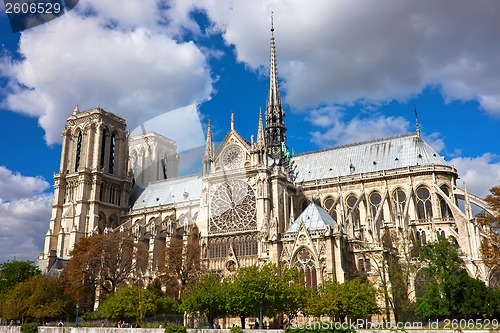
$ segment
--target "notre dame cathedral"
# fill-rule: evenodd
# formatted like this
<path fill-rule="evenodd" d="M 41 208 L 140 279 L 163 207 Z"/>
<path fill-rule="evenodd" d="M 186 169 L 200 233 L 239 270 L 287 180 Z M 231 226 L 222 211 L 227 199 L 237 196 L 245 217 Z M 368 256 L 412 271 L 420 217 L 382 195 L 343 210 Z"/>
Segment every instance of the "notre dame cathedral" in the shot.
<path fill-rule="evenodd" d="M 316 285 L 329 278 L 341 282 L 352 276 L 366 274 L 374 280 L 380 277 L 382 254 L 388 252 L 395 253 L 401 260 L 411 261 L 417 257 L 419 246 L 442 237 L 452 237 L 459 246 L 469 274 L 488 282 L 492 274 L 483 264 L 479 250 L 482 233 L 473 216 L 473 206 L 489 211 L 483 200 L 457 186 L 458 172 L 421 138 L 417 123 L 417 132 L 293 155 L 287 148 L 285 116 L 278 85 L 274 32 L 271 28 L 269 90 L 265 112 L 255 115 L 256 135 L 247 140 L 237 132 L 231 118 L 230 129 L 221 145 L 216 150 L 209 123 L 201 174 L 178 177 L 179 155 L 174 141 L 153 132 L 130 138 L 123 118 L 99 108 L 83 111 L 76 108 L 68 118 L 62 134 L 62 152 L 59 172 L 54 176 L 54 197 L 50 222 L 45 238 L 45 247 L 38 260 L 39 266 L 46 272 L 62 268 L 74 245 L 81 239 L 97 233 L 121 231 L 149 245 L 148 269 L 141 274 L 147 282 L 155 278 L 163 250 L 173 237 L 187 240 L 195 234 L 200 242 L 202 260 L 209 269 L 229 274 L 239 267 L 267 262 L 295 265 L 305 274 L 307 284 Z"/>

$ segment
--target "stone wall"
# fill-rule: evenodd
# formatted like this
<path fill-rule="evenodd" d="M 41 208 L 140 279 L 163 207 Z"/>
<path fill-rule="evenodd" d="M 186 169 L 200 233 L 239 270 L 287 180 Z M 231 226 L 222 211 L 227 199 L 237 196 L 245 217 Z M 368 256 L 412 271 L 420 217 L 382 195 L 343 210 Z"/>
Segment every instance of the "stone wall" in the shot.
<path fill-rule="evenodd" d="M 19 326 L 0 326 L 0 333 L 21 333 L 21 327 Z"/>

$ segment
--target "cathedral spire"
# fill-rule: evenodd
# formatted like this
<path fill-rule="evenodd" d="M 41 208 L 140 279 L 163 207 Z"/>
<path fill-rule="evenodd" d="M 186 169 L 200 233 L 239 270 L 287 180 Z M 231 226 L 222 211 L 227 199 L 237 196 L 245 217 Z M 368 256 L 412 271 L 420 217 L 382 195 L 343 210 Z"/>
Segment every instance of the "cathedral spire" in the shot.
<path fill-rule="evenodd" d="M 259 148 L 264 147 L 265 143 L 264 127 L 262 115 L 262 109 L 260 109 L 259 116 L 258 128 L 257 139 L 257 145 Z"/>
<path fill-rule="evenodd" d="M 268 98 L 266 108 L 266 140 L 269 150 L 270 156 L 274 161 L 275 164 L 282 165 L 284 161 L 283 147 L 286 147 L 286 142 L 284 118 L 285 115 L 278 86 L 278 79 L 276 59 L 276 53 L 273 17 L 271 12 L 271 28 L 270 51 L 270 81 Z"/>
<path fill-rule="evenodd" d="M 203 161 L 206 163 L 210 163 L 213 159 L 213 147 L 212 134 L 210 120 L 208 122 L 207 130 L 207 134 L 205 152 Z"/>

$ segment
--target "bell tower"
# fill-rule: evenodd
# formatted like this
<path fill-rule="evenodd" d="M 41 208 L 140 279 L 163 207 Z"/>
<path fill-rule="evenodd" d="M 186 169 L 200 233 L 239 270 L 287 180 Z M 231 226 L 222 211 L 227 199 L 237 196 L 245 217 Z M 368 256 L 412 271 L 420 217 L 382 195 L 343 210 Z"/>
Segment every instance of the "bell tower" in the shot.
<path fill-rule="evenodd" d="M 120 219 L 127 211 L 129 194 L 131 186 L 131 179 L 128 162 L 128 136 L 125 120 L 98 107 L 81 113 L 77 106 L 68 118 L 62 134 L 62 149 L 59 173 L 54 174 L 54 197 L 49 228 L 45 237 L 44 251 L 37 260 L 42 271 L 49 271 L 56 261 L 64 261 L 70 259 L 70 252 L 80 239 L 96 233 L 101 233 L 119 227 Z"/>

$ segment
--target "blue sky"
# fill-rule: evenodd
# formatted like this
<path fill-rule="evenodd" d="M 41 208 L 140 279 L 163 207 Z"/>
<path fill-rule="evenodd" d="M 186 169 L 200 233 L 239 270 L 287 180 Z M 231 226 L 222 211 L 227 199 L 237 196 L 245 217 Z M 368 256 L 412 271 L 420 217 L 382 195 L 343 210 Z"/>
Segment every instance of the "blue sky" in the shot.
<path fill-rule="evenodd" d="M 415 131 L 415 107 L 424 139 L 460 171 L 459 187 L 465 181 L 470 191 L 482 196 L 487 194 L 489 188 L 500 183 L 500 147 L 498 137 L 500 125 L 500 20 L 500 3 L 494 0 L 477 2 L 459 0 L 396 2 L 392 0 L 370 1 L 355 0 L 345 1 L 219 0 L 182 0 L 168 2 L 155 0 L 81 0 L 72 11 L 48 23 L 20 33 L 12 33 L 2 4 L 0 16 L 0 178 L 0 262 L 16 258 L 34 260 L 43 247 L 43 237 L 49 225 L 53 174 L 59 170 L 60 135 L 66 119 L 77 103 L 82 111 L 98 105 L 125 118 L 131 131 L 144 123 L 168 124 L 169 132 L 160 134 L 179 140 L 185 150 L 203 146 L 203 134 L 210 118 L 215 140 L 221 141 L 229 129 L 231 112 L 235 112 L 235 128 L 247 139 L 256 134 L 259 109 L 265 107 L 268 85 L 270 13 L 274 12 L 277 55 L 281 94 L 285 103 L 288 146 L 299 152 Z M 182 112 L 168 112 L 183 107 Z"/>

